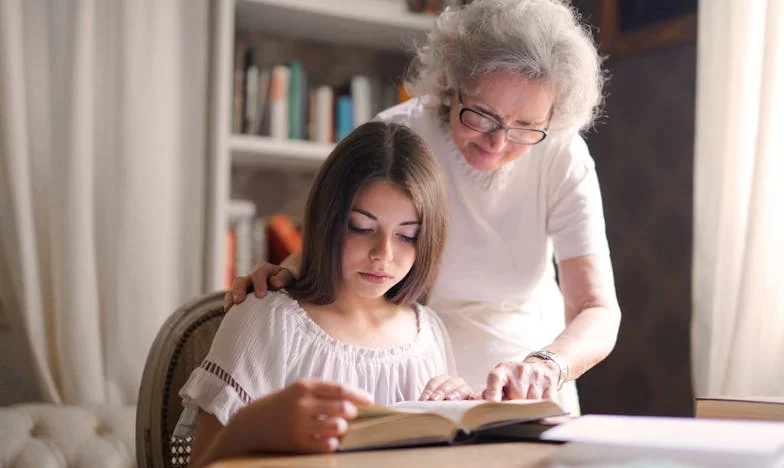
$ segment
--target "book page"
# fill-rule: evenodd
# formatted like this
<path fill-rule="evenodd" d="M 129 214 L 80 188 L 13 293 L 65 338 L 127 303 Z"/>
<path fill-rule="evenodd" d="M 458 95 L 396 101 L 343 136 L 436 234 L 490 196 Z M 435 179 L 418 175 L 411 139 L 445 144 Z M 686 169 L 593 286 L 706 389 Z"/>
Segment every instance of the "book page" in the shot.
<path fill-rule="evenodd" d="M 459 400 L 457 401 L 408 401 L 397 403 L 391 406 L 394 410 L 415 413 L 435 413 L 446 417 L 458 425 L 467 411 L 473 408 L 488 403 L 483 400 Z"/>

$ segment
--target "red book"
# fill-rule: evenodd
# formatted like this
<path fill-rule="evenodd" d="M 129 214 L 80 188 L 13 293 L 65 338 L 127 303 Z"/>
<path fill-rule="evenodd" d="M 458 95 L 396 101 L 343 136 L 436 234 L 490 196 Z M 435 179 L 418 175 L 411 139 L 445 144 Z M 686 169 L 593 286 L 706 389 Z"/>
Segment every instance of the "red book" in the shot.
<path fill-rule="evenodd" d="M 290 255 L 300 251 L 302 247 L 302 237 L 291 219 L 286 215 L 278 213 L 269 218 L 267 226 L 268 227 L 269 257 L 269 262 L 275 264 L 279 264 Z"/>

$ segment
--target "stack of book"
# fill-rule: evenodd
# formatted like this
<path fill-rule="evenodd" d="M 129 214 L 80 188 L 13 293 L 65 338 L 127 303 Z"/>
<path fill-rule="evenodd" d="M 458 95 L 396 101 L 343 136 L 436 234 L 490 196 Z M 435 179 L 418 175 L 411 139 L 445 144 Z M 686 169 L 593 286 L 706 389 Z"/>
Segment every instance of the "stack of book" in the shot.
<path fill-rule="evenodd" d="M 719 396 L 715 397 L 697 397 L 695 403 L 695 415 L 699 418 L 760 420 L 784 421 L 784 397 L 751 397 L 729 396 Z"/>
<path fill-rule="evenodd" d="M 260 46 L 249 47 L 241 39 L 235 45 L 233 113 L 232 131 L 236 134 L 262 135 L 278 139 L 307 140 L 326 143 L 339 141 L 357 126 L 370 120 L 376 113 L 399 102 L 407 97 L 402 85 L 384 81 L 375 76 L 353 75 L 343 86 L 336 88 L 318 84 L 308 73 L 304 64 L 298 60 L 272 66 L 265 66 L 261 56 L 263 52 Z"/>

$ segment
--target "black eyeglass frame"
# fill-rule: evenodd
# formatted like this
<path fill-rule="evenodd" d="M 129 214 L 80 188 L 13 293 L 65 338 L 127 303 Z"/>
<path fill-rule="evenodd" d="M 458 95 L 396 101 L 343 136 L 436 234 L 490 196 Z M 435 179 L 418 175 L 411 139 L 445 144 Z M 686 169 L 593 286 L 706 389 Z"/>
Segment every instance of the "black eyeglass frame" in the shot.
<path fill-rule="evenodd" d="M 465 106 L 463 103 L 461 88 L 457 87 L 458 97 L 458 117 L 461 124 L 470 129 L 477 132 L 489 135 L 503 129 L 505 138 L 512 143 L 531 146 L 541 143 L 548 135 L 548 126 L 544 129 L 538 129 L 522 127 L 510 127 L 505 125 L 495 117 L 475 109 Z M 463 116 L 466 112 L 470 112 L 495 123 L 495 127 L 490 130 L 484 130 L 476 128 L 468 124 L 464 121 Z M 509 130 L 521 130 L 540 134 L 541 138 L 532 143 L 526 142 L 520 142 L 509 138 Z"/>

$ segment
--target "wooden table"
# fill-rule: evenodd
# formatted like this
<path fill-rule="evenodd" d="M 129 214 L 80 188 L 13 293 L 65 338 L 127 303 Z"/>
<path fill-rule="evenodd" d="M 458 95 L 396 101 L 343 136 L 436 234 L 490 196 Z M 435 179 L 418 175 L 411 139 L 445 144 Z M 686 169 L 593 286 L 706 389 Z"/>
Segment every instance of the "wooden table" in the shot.
<path fill-rule="evenodd" d="M 373 467 L 384 468 L 389 467 L 428 466 L 469 467 L 509 467 L 530 468 L 547 466 L 543 461 L 557 449 L 560 445 L 528 442 L 427 447 L 404 449 L 369 451 L 322 455 L 284 456 L 264 456 L 236 459 L 215 463 L 210 468 L 250 468 L 275 467 L 309 467 L 316 466 L 339 467 Z"/>

